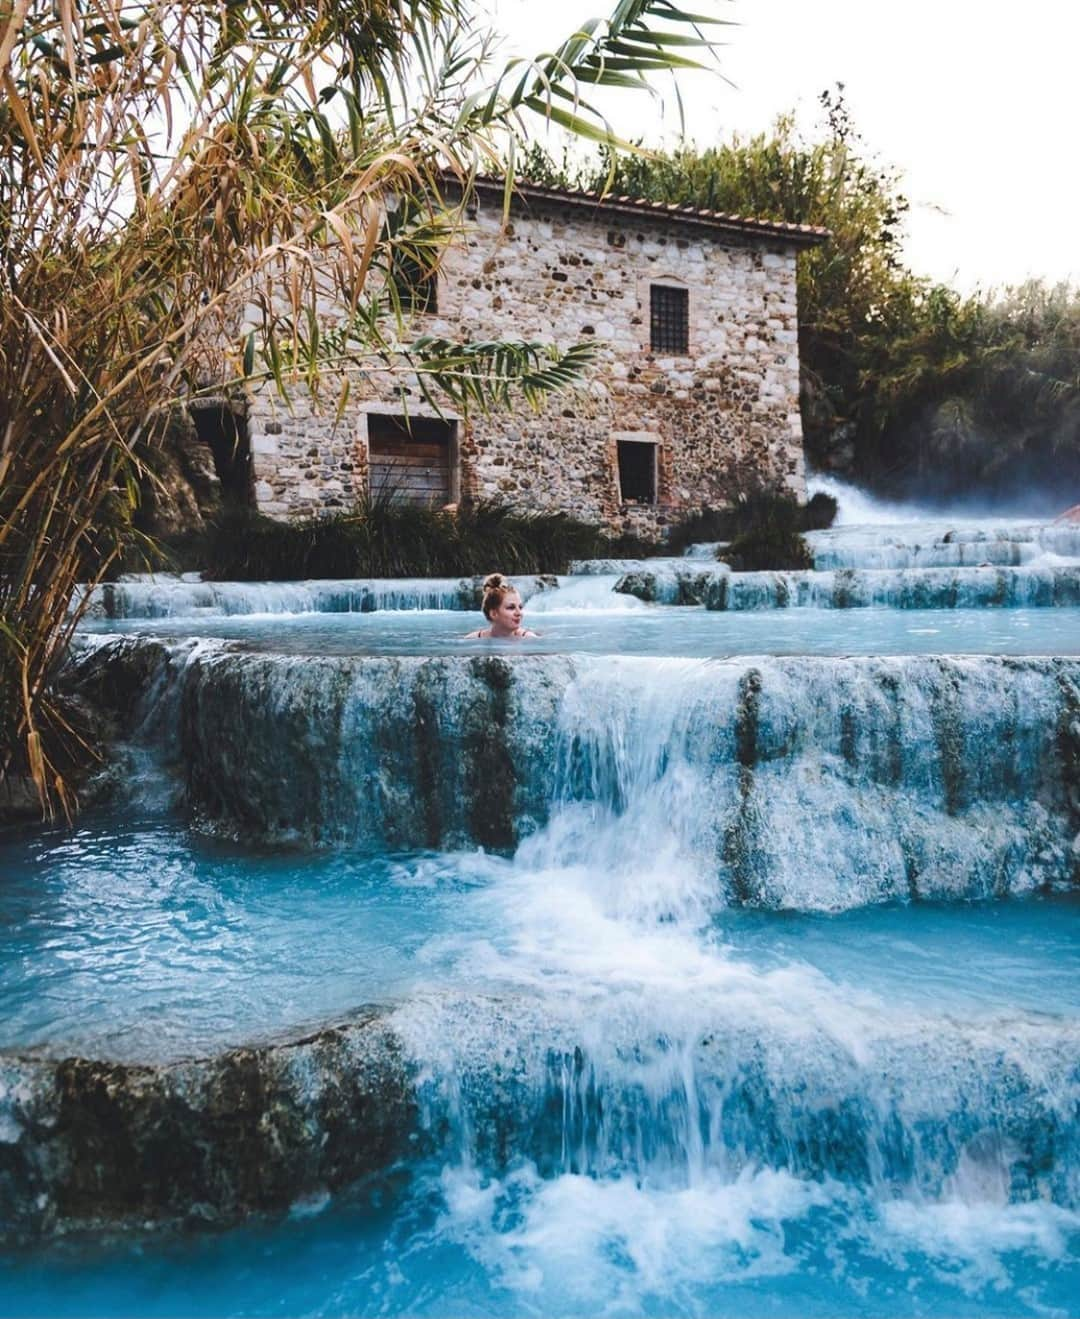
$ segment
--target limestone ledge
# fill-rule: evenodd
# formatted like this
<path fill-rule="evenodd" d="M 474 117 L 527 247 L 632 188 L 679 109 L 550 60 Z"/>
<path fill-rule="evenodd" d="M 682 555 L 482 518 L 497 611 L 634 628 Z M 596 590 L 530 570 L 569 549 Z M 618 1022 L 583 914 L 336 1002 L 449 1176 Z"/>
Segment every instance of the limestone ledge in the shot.
<path fill-rule="evenodd" d="M 0 1239 L 14 1243 L 50 1234 L 155 1227 L 224 1226 L 252 1213 L 283 1211 L 298 1201 L 316 1199 L 385 1166 L 403 1152 L 416 1120 L 412 1083 L 397 1040 L 378 1012 L 369 1008 L 299 1039 L 234 1049 L 213 1057 L 158 1064 L 131 1064 L 76 1057 L 58 1059 L 2 1053 L 0 1064 Z"/>
<path fill-rule="evenodd" d="M 801 607 L 844 609 L 878 606 L 913 609 L 1080 607 L 1080 568 L 984 567 L 897 569 L 858 569 L 733 572 L 727 565 L 690 559 L 650 564 L 648 560 L 630 561 L 614 588 L 616 592 L 667 605 L 702 606 L 716 612 Z"/>
<path fill-rule="evenodd" d="M 705 794 L 696 813 L 724 900 L 755 905 L 844 906 L 864 899 L 845 888 L 847 874 L 873 875 L 877 896 L 980 896 L 1005 886 L 1018 892 L 1080 883 L 1080 808 L 1076 794 L 1079 681 L 1076 659 L 912 656 L 739 658 L 686 667 L 685 681 L 669 688 L 680 717 L 659 725 L 654 736 L 677 738 L 671 754 L 688 754 L 673 729 L 694 729 L 693 762 Z M 646 735 L 633 693 L 654 680 L 656 659 L 550 655 L 421 657 L 319 656 L 248 652 L 221 642 L 158 643 L 133 639 L 104 642 L 83 658 L 72 681 L 87 701 L 97 696 L 142 743 L 157 741 L 157 758 L 173 767 L 194 825 L 231 836 L 294 846 L 348 846 L 379 852 L 474 847 L 506 852 L 547 823 L 554 803 L 619 762 L 608 741 Z M 810 784 L 827 784 L 846 802 L 835 816 L 864 822 L 857 844 L 844 834 L 843 867 Z M 822 852 L 804 866 L 790 849 L 793 836 Z M 743 855 L 732 845 L 741 828 L 752 841 Z M 716 573 L 711 583 L 734 583 L 739 575 Z M 805 874 L 816 875 L 812 893 L 802 889 Z"/>
<path fill-rule="evenodd" d="M 566 1144 L 567 1073 L 594 1075 L 597 1099 L 610 1119 L 629 1131 L 662 1114 L 664 1098 L 626 1076 L 627 1058 L 649 1067 L 651 1043 L 623 1013 L 608 1016 L 599 1035 L 563 997 L 450 993 L 417 995 L 390 1009 L 365 1008 L 307 1034 L 166 1064 L 0 1054 L 0 1239 L 11 1245 L 55 1235 L 226 1227 L 250 1215 L 311 1211 L 338 1191 L 403 1159 L 450 1151 L 454 1124 L 467 1123 L 478 1159 L 500 1168 L 522 1155 L 555 1169 Z M 1078 1033 L 1076 1022 L 1053 1013 L 1018 1012 L 968 1022 L 946 1013 L 917 1018 L 846 1002 L 859 1030 L 860 1050 L 854 1051 L 813 1013 L 778 1018 L 769 994 L 760 1012 L 737 996 L 733 1007 L 705 997 L 711 1017 L 686 1038 L 700 1097 L 727 1147 L 751 1161 L 815 1179 L 824 1175 L 868 1181 L 885 1169 L 931 1198 L 939 1198 L 992 1131 L 1011 1199 L 1073 1203 L 1077 1135 L 1074 1111 Z M 685 1073 L 673 1069 L 674 1094 L 684 1094 Z M 572 1147 L 593 1148 L 584 1125 Z M 570 1122 L 587 1120 L 588 1110 L 569 1107 Z"/>

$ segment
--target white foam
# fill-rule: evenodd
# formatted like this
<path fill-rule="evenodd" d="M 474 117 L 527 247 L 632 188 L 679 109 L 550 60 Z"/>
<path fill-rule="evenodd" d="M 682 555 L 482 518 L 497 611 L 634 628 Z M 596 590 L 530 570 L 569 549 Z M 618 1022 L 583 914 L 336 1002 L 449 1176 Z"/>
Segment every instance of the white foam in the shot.
<path fill-rule="evenodd" d="M 939 507 L 931 508 L 908 501 L 893 501 L 882 499 L 853 484 L 823 473 L 814 473 L 807 476 L 807 495 L 810 499 L 816 494 L 825 494 L 837 500 L 838 508 L 834 526 L 900 525 L 921 522 L 950 520 L 975 523 L 980 518 L 965 509 L 958 510 L 953 514 Z"/>
<path fill-rule="evenodd" d="M 899 1262 L 913 1249 L 927 1257 L 933 1275 L 973 1296 L 987 1288 L 1002 1290 L 1010 1285 L 1007 1257 L 1022 1252 L 1037 1256 L 1045 1265 L 1065 1260 L 1069 1253 L 1069 1236 L 1080 1232 L 1080 1215 L 1074 1210 L 1042 1202 L 1004 1203 L 993 1200 L 945 1200 L 936 1204 L 906 1198 L 884 1203 L 881 1212 L 886 1233 L 876 1245 L 880 1253 Z"/>
<path fill-rule="evenodd" d="M 619 579 L 618 575 L 584 574 L 560 578 L 558 588 L 535 594 L 528 602 L 528 614 L 532 616 L 563 612 L 597 611 L 622 613 L 635 612 L 644 607 L 641 601 L 633 597 L 616 593 L 614 587 Z"/>
<path fill-rule="evenodd" d="M 476 1258 L 504 1287 L 542 1301 L 545 1312 L 635 1313 L 659 1302 L 664 1313 L 681 1312 L 688 1297 L 701 1288 L 732 1280 L 781 1276 L 798 1266 L 785 1247 L 785 1227 L 829 1200 L 828 1189 L 777 1170 L 748 1171 L 732 1180 L 709 1174 L 688 1187 L 639 1183 L 629 1178 L 602 1181 L 569 1173 L 544 1181 L 530 1165 L 500 1180 L 484 1182 L 468 1169 L 448 1171 L 442 1180 L 447 1209 L 439 1228 Z"/>

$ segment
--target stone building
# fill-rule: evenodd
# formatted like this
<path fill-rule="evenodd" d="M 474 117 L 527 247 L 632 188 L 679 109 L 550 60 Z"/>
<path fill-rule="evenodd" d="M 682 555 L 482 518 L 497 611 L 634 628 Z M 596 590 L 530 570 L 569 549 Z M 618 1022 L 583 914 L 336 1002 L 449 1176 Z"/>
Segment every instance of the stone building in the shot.
<path fill-rule="evenodd" d="M 796 317 L 796 260 L 800 250 L 825 240 L 823 229 L 728 216 L 708 211 L 525 185 L 518 188 L 504 222 L 502 182 L 481 182 L 463 228 L 432 281 L 419 332 L 452 338 L 514 338 L 553 341 L 561 347 L 590 338 L 598 347 L 597 363 L 581 386 L 552 398 L 543 411 L 463 418 L 409 398 L 407 422 L 399 395 L 389 384 L 354 383 L 348 409 L 341 419 L 297 397 L 287 409 L 269 388 L 249 395 L 246 422 L 255 503 L 265 513 L 283 517 L 348 507 L 363 490 L 391 486 L 399 498 L 438 505 L 479 498 L 504 501 L 530 510 L 562 510 L 590 522 L 648 535 L 700 505 L 722 505 L 750 484 L 765 484 L 805 495 Z"/>

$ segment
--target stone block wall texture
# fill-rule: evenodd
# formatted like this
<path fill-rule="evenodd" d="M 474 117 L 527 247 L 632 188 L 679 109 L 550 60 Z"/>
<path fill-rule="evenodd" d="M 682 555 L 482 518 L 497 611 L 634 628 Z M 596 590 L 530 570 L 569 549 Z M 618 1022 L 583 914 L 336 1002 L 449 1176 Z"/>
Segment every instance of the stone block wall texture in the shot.
<path fill-rule="evenodd" d="M 724 505 L 751 482 L 805 493 L 797 338 L 796 275 L 797 240 L 780 235 L 731 232 L 644 209 L 639 216 L 549 197 L 517 199 L 505 224 L 500 198 L 481 196 L 480 204 L 444 258 L 438 277 L 438 312 L 417 317 L 419 331 L 454 337 L 540 339 L 563 347 L 589 338 L 597 344 L 598 360 L 583 385 L 553 398 L 539 415 L 522 406 L 512 414 L 454 420 L 461 498 L 490 498 L 533 510 L 560 510 L 609 528 L 651 534 L 701 504 Z M 250 395 L 248 420 L 258 508 L 271 515 L 288 516 L 345 509 L 366 488 L 368 414 L 402 414 L 394 382 L 376 377 L 353 381 L 348 410 L 336 419 L 332 384 L 321 407 L 296 392 L 290 409 L 268 388 Z M 650 286 L 657 282 L 689 291 L 689 351 L 685 356 L 659 355 L 650 349 Z M 617 441 L 635 438 L 657 443 L 657 500 L 650 505 L 620 499 Z M 407 401 L 412 415 L 433 415 L 414 388 Z"/>

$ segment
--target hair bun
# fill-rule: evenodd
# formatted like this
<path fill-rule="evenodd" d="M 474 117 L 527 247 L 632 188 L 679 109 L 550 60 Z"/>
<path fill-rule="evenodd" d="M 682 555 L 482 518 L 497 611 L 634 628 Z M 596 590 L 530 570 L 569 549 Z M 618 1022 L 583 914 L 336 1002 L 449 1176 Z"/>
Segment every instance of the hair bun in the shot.
<path fill-rule="evenodd" d="M 516 593 L 516 588 L 502 573 L 493 573 L 484 578 L 483 585 L 481 607 L 483 613 L 489 620 L 493 618 L 493 613 L 500 608 L 505 598 L 510 595 Z"/>

